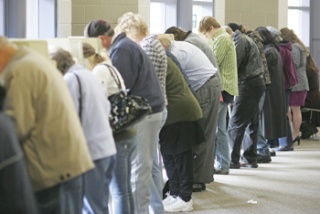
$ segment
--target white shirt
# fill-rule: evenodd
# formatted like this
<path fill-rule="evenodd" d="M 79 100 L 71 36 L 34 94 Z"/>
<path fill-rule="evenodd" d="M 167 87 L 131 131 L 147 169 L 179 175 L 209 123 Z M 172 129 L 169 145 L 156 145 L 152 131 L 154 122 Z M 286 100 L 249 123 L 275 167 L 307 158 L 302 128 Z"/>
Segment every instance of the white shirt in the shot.
<path fill-rule="evenodd" d="M 93 68 L 92 72 L 98 79 L 102 84 L 105 90 L 107 91 L 109 96 L 118 92 L 119 90 L 118 86 L 115 80 L 111 74 L 109 68 L 104 64 L 108 64 L 108 62 L 106 61 L 102 63 L 97 65 Z M 119 79 L 120 81 L 122 90 L 126 90 L 124 89 L 126 88 L 122 77 L 118 70 L 113 66 L 109 64 L 111 66 L 115 69 L 113 70 Z"/>
<path fill-rule="evenodd" d="M 218 72 L 218 69 L 214 67 L 208 58 L 200 49 L 193 45 L 187 42 L 183 41 L 172 41 L 170 48 L 170 52 L 176 57 L 185 73 L 190 81 L 190 85 L 193 91 L 197 91 L 200 87 L 206 83 L 208 79 Z"/>

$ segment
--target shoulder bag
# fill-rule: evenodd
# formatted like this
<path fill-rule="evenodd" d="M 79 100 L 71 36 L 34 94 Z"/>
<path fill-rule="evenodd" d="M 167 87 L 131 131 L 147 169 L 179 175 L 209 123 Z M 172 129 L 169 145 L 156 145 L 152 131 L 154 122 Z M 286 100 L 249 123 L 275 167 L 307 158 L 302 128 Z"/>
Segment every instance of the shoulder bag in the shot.
<path fill-rule="evenodd" d="M 134 125 L 139 122 L 149 114 L 151 113 L 151 107 L 145 98 L 138 96 L 132 95 L 123 90 L 120 79 L 115 70 L 112 66 L 105 64 L 108 68 L 120 91 L 116 93 L 109 96 L 108 98 L 111 104 L 111 110 L 109 118 L 110 124 L 112 128 L 114 135 L 128 129 Z"/>

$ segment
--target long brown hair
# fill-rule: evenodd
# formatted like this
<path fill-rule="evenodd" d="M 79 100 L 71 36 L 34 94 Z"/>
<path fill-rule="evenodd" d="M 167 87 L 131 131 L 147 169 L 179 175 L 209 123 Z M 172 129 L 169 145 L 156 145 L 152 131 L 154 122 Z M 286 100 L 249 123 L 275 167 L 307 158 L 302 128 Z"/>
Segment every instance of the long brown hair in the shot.
<path fill-rule="evenodd" d="M 306 68 L 307 70 L 311 70 L 317 73 L 319 72 L 319 69 L 313 59 L 311 55 L 310 54 L 307 58 Z"/>
<path fill-rule="evenodd" d="M 286 27 L 280 30 L 281 32 L 281 38 L 286 41 L 295 42 L 299 43 L 303 48 L 307 56 L 309 55 L 309 51 L 303 43 L 294 32 L 293 30 Z"/>

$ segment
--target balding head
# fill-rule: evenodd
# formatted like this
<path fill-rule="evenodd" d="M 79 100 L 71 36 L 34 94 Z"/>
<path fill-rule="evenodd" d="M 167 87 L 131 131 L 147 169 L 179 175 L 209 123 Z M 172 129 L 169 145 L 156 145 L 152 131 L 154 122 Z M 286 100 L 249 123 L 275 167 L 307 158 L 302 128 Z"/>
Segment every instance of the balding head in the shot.
<path fill-rule="evenodd" d="M 14 54 L 16 52 L 17 48 L 14 44 L 9 41 L 6 37 L 0 36 L 0 76 L 3 72 L 3 71 Z"/>

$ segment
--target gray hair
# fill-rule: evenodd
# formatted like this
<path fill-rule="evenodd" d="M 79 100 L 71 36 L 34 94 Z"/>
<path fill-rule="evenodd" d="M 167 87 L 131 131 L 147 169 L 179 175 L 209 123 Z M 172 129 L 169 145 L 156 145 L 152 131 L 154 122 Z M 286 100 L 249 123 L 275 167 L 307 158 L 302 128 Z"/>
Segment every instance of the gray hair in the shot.
<path fill-rule="evenodd" d="M 67 51 L 62 49 L 61 47 L 54 52 L 50 53 L 51 57 L 55 62 L 56 60 L 58 70 L 64 75 L 68 70 L 69 68 L 75 64 L 75 61 L 74 61 L 72 56 L 70 52 Z"/>

